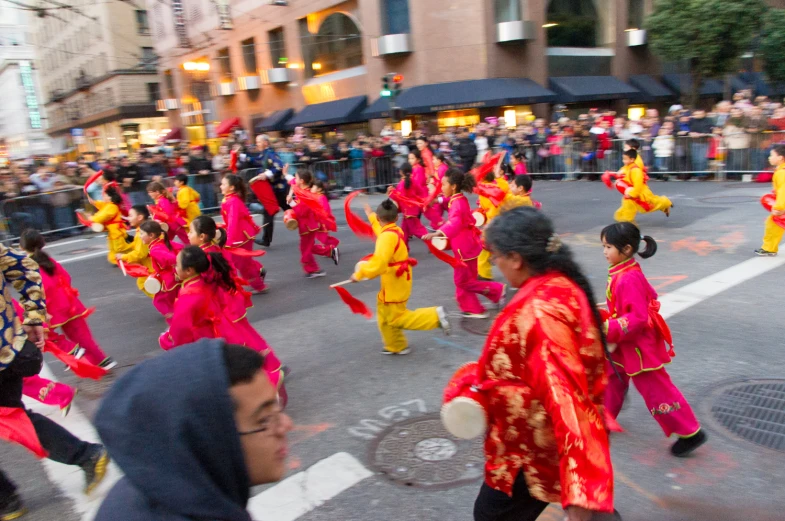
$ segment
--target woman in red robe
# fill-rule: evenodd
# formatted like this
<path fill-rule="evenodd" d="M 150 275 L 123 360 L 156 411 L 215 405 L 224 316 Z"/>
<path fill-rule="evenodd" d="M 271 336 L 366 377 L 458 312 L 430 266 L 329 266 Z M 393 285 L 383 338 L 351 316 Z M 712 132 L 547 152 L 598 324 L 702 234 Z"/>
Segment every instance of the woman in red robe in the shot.
<path fill-rule="evenodd" d="M 604 423 L 603 396 L 606 387 L 604 339 L 600 327 L 601 321 L 589 283 L 573 260 L 570 250 L 560 242 L 549 219 L 533 208 L 519 207 L 499 215 L 485 231 L 485 240 L 493 261 L 511 285 L 520 289 L 493 323 L 478 365 L 477 378 L 486 390 L 488 427 L 485 437 L 485 480 L 475 504 L 474 518 L 478 521 L 535 520 L 550 503 L 561 503 L 570 521 L 588 521 L 613 512 L 613 478 L 607 430 Z"/>

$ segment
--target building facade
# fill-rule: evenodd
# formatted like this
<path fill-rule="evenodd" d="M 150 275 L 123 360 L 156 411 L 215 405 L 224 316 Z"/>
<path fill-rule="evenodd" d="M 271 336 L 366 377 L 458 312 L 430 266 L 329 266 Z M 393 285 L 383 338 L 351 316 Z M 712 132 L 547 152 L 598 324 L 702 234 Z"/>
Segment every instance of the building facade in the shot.
<path fill-rule="evenodd" d="M 46 117 L 42 101 L 40 77 L 38 73 L 35 52 L 32 42 L 28 41 L 28 12 L 13 8 L 9 3 L 0 4 L 0 90 L 3 94 L 4 101 L 0 106 L 0 160 L 22 158 L 50 154 L 53 143 L 44 131 Z"/>
<path fill-rule="evenodd" d="M 47 8 L 31 23 L 37 51 L 39 70 L 47 115 L 47 132 L 55 141 L 57 152 L 72 151 L 80 153 L 89 152 L 111 155 L 127 153 L 144 144 L 156 144 L 160 136 L 169 132 L 168 121 L 156 111 L 155 103 L 159 96 L 155 54 L 146 11 L 131 2 L 94 2 L 67 9 Z"/>

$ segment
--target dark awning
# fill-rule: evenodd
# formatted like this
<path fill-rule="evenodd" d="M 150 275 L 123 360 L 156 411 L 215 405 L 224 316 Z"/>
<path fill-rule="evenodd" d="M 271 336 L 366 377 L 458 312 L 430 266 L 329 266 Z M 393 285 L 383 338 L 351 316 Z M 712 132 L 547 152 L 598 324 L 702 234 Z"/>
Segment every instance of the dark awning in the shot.
<path fill-rule="evenodd" d="M 367 96 L 358 96 L 339 100 L 306 106 L 302 111 L 292 117 L 286 124 L 287 129 L 299 126 L 312 127 L 327 126 L 367 121 L 367 117 L 364 117 L 362 113 L 367 105 Z"/>
<path fill-rule="evenodd" d="M 785 93 L 785 86 L 779 84 L 768 82 L 764 74 L 757 72 L 743 72 L 735 76 L 731 80 L 731 88 L 734 93 L 742 90 L 751 89 L 755 96 L 778 96 Z"/>
<path fill-rule="evenodd" d="M 294 109 L 290 108 L 276 111 L 256 125 L 255 131 L 258 133 L 284 130 L 287 122 L 294 115 Z"/>
<path fill-rule="evenodd" d="M 549 87 L 557 93 L 557 102 L 568 103 L 625 99 L 640 95 L 640 91 L 612 76 L 570 76 L 566 77 L 549 77 Z"/>
<path fill-rule="evenodd" d="M 691 94 L 692 90 L 692 78 L 690 74 L 682 73 L 684 74 L 664 74 L 662 77 L 663 83 L 677 94 L 687 96 Z M 700 97 L 722 97 L 724 92 L 724 87 L 721 81 L 710 79 L 703 80 L 699 93 Z"/>
<path fill-rule="evenodd" d="M 380 119 L 389 117 L 389 112 L 390 98 L 385 97 L 381 97 L 364 110 L 363 116 L 369 119 Z"/>
<path fill-rule="evenodd" d="M 666 100 L 676 98 L 675 94 L 650 75 L 643 74 L 641 75 L 633 75 L 629 77 L 629 84 L 639 90 L 642 94 L 629 98 L 634 102 L 650 102 Z"/>
<path fill-rule="evenodd" d="M 555 94 L 531 80 L 524 78 L 490 78 L 492 79 L 471 80 L 416 86 L 406 90 L 396 99 L 396 104 L 408 114 L 421 114 L 441 111 L 473 108 L 494 107 L 553 102 Z"/>

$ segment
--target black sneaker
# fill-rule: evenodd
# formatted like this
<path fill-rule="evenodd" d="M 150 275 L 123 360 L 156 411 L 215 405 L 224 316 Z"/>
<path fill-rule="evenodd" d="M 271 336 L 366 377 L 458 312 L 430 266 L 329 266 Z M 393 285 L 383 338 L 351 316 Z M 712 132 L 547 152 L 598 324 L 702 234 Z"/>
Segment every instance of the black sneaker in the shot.
<path fill-rule="evenodd" d="M 110 357 L 106 357 L 103 361 L 99 363 L 99 367 L 103 368 L 107 370 L 110 370 L 114 368 L 118 365 L 116 361 L 115 361 Z"/>
<path fill-rule="evenodd" d="M 685 457 L 707 441 L 708 437 L 701 428 L 697 433 L 690 437 L 686 438 L 681 438 L 674 443 L 670 449 L 672 454 L 677 457 Z"/>
<path fill-rule="evenodd" d="M 761 248 L 754 251 L 755 254 L 759 256 L 766 257 L 773 257 L 777 256 L 777 252 L 772 252 L 765 250 Z"/>
<path fill-rule="evenodd" d="M 404 349 L 404 350 L 396 352 L 387 350 L 388 349 L 383 349 L 381 353 L 384 355 L 394 356 L 399 355 L 406 355 L 410 353 L 412 349 L 408 347 Z"/>
<path fill-rule="evenodd" d="M 76 359 L 80 359 L 86 354 L 86 350 L 80 346 L 76 345 L 68 354 L 74 356 Z"/>
<path fill-rule="evenodd" d="M 338 247 L 334 247 L 331 251 L 330 255 L 336 266 L 338 265 L 340 256 L 339 249 Z"/>
<path fill-rule="evenodd" d="M 101 482 L 104 479 L 110 460 L 108 453 L 102 445 L 95 445 L 96 448 L 89 460 L 80 466 L 85 474 L 85 487 L 84 491 L 85 495 L 89 495 Z"/>
<path fill-rule="evenodd" d="M 270 246 L 270 243 L 264 240 L 260 239 L 256 239 L 254 240 L 255 244 L 256 244 L 266 248 Z"/>
<path fill-rule="evenodd" d="M 0 521 L 11 521 L 19 518 L 26 514 L 27 510 L 23 505 L 21 499 L 16 492 L 9 497 L 1 502 L 0 503 Z"/>
<path fill-rule="evenodd" d="M 313 279 L 322 277 L 326 276 L 326 272 L 322 271 L 319 271 L 315 272 L 309 273 L 305 275 L 305 278 L 309 279 Z"/>

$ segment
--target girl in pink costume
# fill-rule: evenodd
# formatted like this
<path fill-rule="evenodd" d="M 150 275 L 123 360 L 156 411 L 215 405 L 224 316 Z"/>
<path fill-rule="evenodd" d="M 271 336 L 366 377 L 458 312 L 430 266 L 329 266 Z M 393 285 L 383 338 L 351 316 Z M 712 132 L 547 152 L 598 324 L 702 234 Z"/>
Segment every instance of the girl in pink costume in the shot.
<path fill-rule="evenodd" d="M 45 241 L 42 235 L 38 231 L 30 229 L 23 232 L 20 238 L 20 245 L 39 266 L 46 298 L 46 309 L 49 317 L 48 328 L 52 330 L 61 328 L 66 338 L 83 349 L 85 358 L 91 363 L 110 370 L 118 364 L 106 355 L 95 340 L 85 318 L 95 310 L 86 308 L 79 298 L 79 292 L 71 284 L 71 278 L 67 271 L 44 251 Z"/>
<path fill-rule="evenodd" d="M 161 283 L 161 290 L 153 296 L 154 307 L 169 321 L 172 316 L 180 285 L 177 281 L 175 271 L 177 253 L 184 247 L 176 243 L 171 243 L 168 237 L 163 231 L 160 224 L 155 221 L 149 220 L 142 223 L 139 228 L 141 240 L 149 249 L 149 253 L 155 278 Z"/>
<path fill-rule="evenodd" d="M 456 287 L 456 298 L 463 316 L 467 318 L 488 318 L 487 314 L 477 295 L 483 295 L 503 308 L 506 292 L 506 285 L 496 282 L 478 280 L 478 258 L 482 250 L 479 230 L 475 226 L 475 222 L 468 199 L 461 192 L 471 193 L 476 185 L 474 177 L 456 168 L 449 168 L 442 181 L 442 192 L 448 199 L 448 216 L 446 222 L 436 231 L 425 236 L 423 240 L 430 240 L 438 236 L 447 237 L 456 258 L 461 260 L 462 264 L 454 269 L 454 280 Z"/>
<path fill-rule="evenodd" d="M 264 280 L 266 273 L 264 266 L 253 258 L 231 254 L 231 249 L 238 249 L 253 250 L 254 239 L 259 232 L 261 228 L 255 224 L 245 204 L 247 194 L 245 185 L 241 178 L 232 174 L 225 176 L 220 185 L 224 200 L 221 206 L 221 213 L 224 223 L 227 236 L 226 247 L 226 252 L 230 255 L 232 264 L 236 267 L 242 278 L 246 280 L 255 293 L 263 293 L 269 290 Z"/>
<path fill-rule="evenodd" d="M 429 232 L 423 225 L 420 220 L 420 216 L 422 212 L 422 206 L 421 202 L 427 197 L 427 190 L 422 183 L 415 182 L 413 171 L 413 167 L 409 164 L 403 164 L 399 169 L 401 180 L 394 190 L 391 186 L 388 190 L 388 194 L 392 200 L 396 202 L 403 217 L 401 226 L 404 236 L 404 241 L 408 249 L 409 246 L 409 238 L 412 236 L 421 238 Z M 413 155 L 410 152 L 410 162 Z"/>
<path fill-rule="evenodd" d="M 322 223 L 319 230 L 316 234 L 316 239 L 322 245 L 315 245 L 315 254 L 325 255 L 325 253 L 332 258 L 335 264 L 338 265 L 339 257 L 339 251 L 338 246 L 340 242 L 338 238 L 331 235 Z M 327 196 L 324 183 L 318 179 L 313 181 L 312 192 L 317 193 L 322 206 L 327 214 L 331 216 L 334 221 L 334 216 Z"/>
<path fill-rule="evenodd" d="M 288 201 L 296 217 L 300 239 L 301 264 L 305 273 L 305 278 L 313 278 L 322 277 L 326 275 L 317 262 L 314 255 L 318 255 L 335 259 L 332 248 L 322 244 L 316 245 L 317 233 L 322 229 L 322 225 L 313 210 L 303 203 L 298 201 L 293 188 L 289 196 Z M 293 187 L 303 191 L 310 192 L 313 184 L 313 177 L 310 171 L 301 169 L 296 172 Z"/>
<path fill-rule="evenodd" d="M 438 153 L 433 156 L 434 174 L 428 182 L 428 189 L 429 193 L 424 214 L 428 220 L 432 229 L 438 229 L 443 223 L 444 205 L 438 200 L 442 195 L 441 189 L 442 185 L 442 180 L 449 167 L 449 161 L 443 153 Z"/>
<path fill-rule="evenodd" d="M 614 374 L 610 376 L 605 395 L 607 413 L 615 419 L 620 412 L 630 379 L 641 394 L 651 414 L 667 436 L 675 433 L 679 438 L 671 448 L 672 455 L 684 457 L 708 440 L 686 399 L 672 382 L 665 368 L 674 355 L 672 344 L 667 348 L 665 343 L 671 343 L 669 329 L 660 315 L 657 294 L 646 278 L 634 257 L 636 253 L 643 258 L 650 258 L 657 250 L 656 242 L 649 236 L 642 237 L 638 228 L 630 222 L 621 222 L 606 227 L 601 233 L 605 257 L 610 266 L 606 293 L 609 317 L 605 324 L 607 328 L 607 343 L 617 345 L 612 351 L 610 361 L 615 367 L 618 377 Z M 646 243 L 645 251 L 639 252 L 641 240 Z"/>
<path fill-rule="evenodd" d="M 151 182 L 146 189 L 148 193 L 155 203 L 155 206 L 168 217 L 166 221 L 168 228 L 167 236 L 171 242 L 176 238 L 180 240 L 184 245 L 188 245 L 187 230 L 187 222 L 181 217 L 178 204 L 173 195 L 159 182 Z"/>

